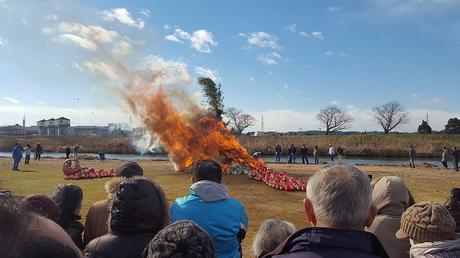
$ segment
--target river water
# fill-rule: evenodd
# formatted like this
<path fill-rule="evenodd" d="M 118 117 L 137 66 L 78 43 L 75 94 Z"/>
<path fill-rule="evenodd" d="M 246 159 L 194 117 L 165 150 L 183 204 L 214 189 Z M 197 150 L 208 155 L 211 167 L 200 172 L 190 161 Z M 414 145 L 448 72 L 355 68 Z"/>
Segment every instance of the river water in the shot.
<path fill-rule="evenodd" d="M 346 162 L 353 164 L 380 165 L 408 165 L 409 161 L 408 158 L 397 158 L 393 157 L 389 158 L 381 157 L 345 157 L 343 160 Z M 105 154 L 106 159 L 131 160 L 168 160 L 168 156 L 164 154 L 145 155 L 135 154 Z M 416 160 L 416 164 L 424 163 L 428 163 L 442 167 L 442 161 L 431 158 L 420 158 Z M 46 152 L 42 154 L 42 158 L 65 158 L 65 153 L 50 152 Z M 260 157 L 267 162 L 275 162 L 275 157 L 271 155 L 264 155 Z M 97 158 L 99 154 L 95 153 L 79 153 L 80 156 L 89 156 Z M 0 152 L 0 157 L 11 157 L 11 152 Z M 325 156 L 320 158 L 320 162 L 329 162 L 329 157 Z M 283 156 L 281 162 L 287 162 L 287 157 Z M 297 156 L 296 163 L 302 162 L 301 158 Z M 310 156 L 308 161 L 313 162 L 313 157 Z"/>

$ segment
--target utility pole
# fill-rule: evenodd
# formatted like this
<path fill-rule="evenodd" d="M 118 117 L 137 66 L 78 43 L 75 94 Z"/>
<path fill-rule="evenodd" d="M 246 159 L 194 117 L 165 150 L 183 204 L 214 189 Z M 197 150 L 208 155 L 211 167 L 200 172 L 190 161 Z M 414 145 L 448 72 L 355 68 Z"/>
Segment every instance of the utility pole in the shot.
<path fill-rule="evenodd" d="M 260 131 L 263 132 L 264 132 L 264 121 L 263 116 L 262 114 L 261 122 L 261 126 Z"/>

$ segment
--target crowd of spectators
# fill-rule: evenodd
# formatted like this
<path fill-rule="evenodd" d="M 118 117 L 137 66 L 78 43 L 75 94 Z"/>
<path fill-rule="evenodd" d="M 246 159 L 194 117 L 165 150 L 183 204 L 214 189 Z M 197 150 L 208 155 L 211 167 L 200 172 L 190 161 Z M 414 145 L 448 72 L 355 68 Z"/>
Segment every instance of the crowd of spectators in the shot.
<path fill-rule="evenodd" d="M 0 191 L 0 256 L 7 258 L 38 258 L 51 257 L 74 258 L 128 258 L 141 257 L 206 258 L 210 257 L 235 258 L 243 256 L 242 246 L 248 227 L 248 219 L 243 205 L 229 195 L 228 190 L 222 183 L 222 171 L 219 164 L 210 160 L 197 161 L 192 170 L 192 183 L 187 196 L 177 198 L 170 205 L 161 186 L 144 175 L 142 167 L 135 162 L 128 162 L 117 169 L 117 176 L 105 183 L 106 199 L 95 203 L 89 208 L 84 226 L 80 221 L 84 192 L 79 186 L 72 184 L 60 184 L 50 195 L 38 194 L 22 197 L 15 196 L 6 191 Z M 315 257 L 354 257 L 358 258 L 385 257 L 397 258 L 410 257 L 460 257 L 460 239 L 458 235 L 460 222 L 460 189 L 453 189 L 447 203 L 416 202 L 402 179 L 396 176 L 387 176 L 370 181 L 369 177 L 356 167 L 339 163 L 322 168 L 309 178 L 304 204 L 305 218 L 312 226 L 297 230 L 292 223 L 274 218 L 263 221 L 252 239 L 253 257 Z"/>

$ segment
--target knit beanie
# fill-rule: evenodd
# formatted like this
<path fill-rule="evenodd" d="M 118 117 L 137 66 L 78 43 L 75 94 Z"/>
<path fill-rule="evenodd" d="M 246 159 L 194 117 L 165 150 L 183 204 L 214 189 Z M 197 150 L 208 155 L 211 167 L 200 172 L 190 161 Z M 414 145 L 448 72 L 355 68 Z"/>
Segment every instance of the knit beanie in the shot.
<path fill-rule="evenodd" d="M 58 205 L 53 199 L 46 195 L 42 194 L 33 194 L 24 198 L 21 205 L 22 209 L 34 212 L 49 219 L 54 221 L 54 222 L 58 223 L 60 216 L 60 210 Z"/>
<path fill-rule="evenodd" d="M 124 177 L 128 178 L 136 176 L 143 176 L 143 170 L 141 166 L 136 162 L 132 161 L 128 161 L 128 162 L 119 167 L 118 168 L 116 172 L 116 176 L 120 177 Z"/>
<path fill-rule="evenodd" d="M 447 209 L 441 204 L 425 202 L 421 202 L 413 205 L 404 212 L 401 217 L 401 224 L 400 228 L 396 233 L 396 238 L 401 239 L 408 237 L 417 242 L 423 243 L 424 242 L 433 242 L 453 239 L 455 236 L 455 221 Z"/>

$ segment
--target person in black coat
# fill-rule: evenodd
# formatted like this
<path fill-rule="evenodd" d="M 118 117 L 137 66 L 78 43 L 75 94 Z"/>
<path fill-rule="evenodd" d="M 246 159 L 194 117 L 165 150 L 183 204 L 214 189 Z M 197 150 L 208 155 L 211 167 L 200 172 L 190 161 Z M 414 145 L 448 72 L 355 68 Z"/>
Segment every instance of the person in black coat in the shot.
<path fill-rule="evenodd" d="M 127 258 L 142 257 L 143 250 L 156 234 L 169 223 L 169 206 L 162 188 L 157 184 L 144 177 L 135 177 L 126 179 L 119 185 L 118 190 L 114 198 L 111 210 L 111 215 L 109 223 L 110 228 L 109 233 L 94 239 L 84 248 L 84 256 L 87 258 Z"/>
<path fill-rule="evenodd" d="M 302 159 L 302 163 L 305 164 L 305 163 L 309 164 L 308 157 L 307 158 L 308 153 L 308 149 L 304 143 L 300 149 L 300 151 Z"/>
<path fill-rule="evenodd" d="M 56 189 L 50 196 L 58 205 L 61 211 L 60 215 L 59 224 L 67 233 L 73 240 L 77 247 L 83 250 L 82 234 L 84 230 L 84 226 L 78 221 L 81 219 L 80 212 L 82 205 L 83 191 L 79 186 L 70 184 L 60 184 Z"/>

